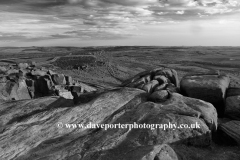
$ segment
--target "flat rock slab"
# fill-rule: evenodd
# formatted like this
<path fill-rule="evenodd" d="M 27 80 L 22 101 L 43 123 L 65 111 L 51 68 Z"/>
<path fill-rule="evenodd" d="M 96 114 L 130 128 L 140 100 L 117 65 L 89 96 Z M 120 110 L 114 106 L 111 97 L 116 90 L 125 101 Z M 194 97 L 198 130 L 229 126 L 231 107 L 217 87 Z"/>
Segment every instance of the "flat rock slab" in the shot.
<path fill-rule="evenodd" d="M 226 105 L 225 116 L 229 118 L 235 120 L 239 120 L 240 122 L 240 95 L 236 96 L 232 96 L 227 98 L 226 101 Z"/>
<path fill-rule="evenodd" d="M 197 99 L 187 97 L 174 93 L 163 103 L 154 103 L 146 99 L 148 94 L 140 89 L 130 88 L 122 88 L 104 92 L 95 96 L 89 102 L 73 105 L 72 101 L 57 97 L 46 97 L 37 99 L 11 102 L 5 102 L 1 103 L 0 114 L 1 133 L 0 144 L 0 159 L 7 159 L 24 160 L 28 159 L 63 160 L 71 160 L 75 159 L 88 160 L 106 160 L 110 159 L 135 160 L 145 160 L 162 159 L 177 160 L 175 152 L 166 144 L 173 143 L 190 144 L 194 146 L 207 146 L 211 144 L 211 131 L 216 130 L 217 123 L 216 121 L 217 117 L 216 110 L 211 104 Z M 75 127 L 68 128 L 65 124 L 103 124 L 114 125 L 121 124 L 125 125 L 130 124 L 134 124 L 134 122 L 141 125 L 135 128 L 123 127 L 109 128 L 106 130 L 103 128 L 87 128 Z M 179 128 L 180 124 L 188 125 L 188 128 Z M 174 128 L 169 124 L 175 124 L 177 128 Z M 158 123 L 159 127 L 151 126 Z M 167 123 L 168 127 L 164 128 Z M 199 123 L 199 127 L 195 125 Z"/>
<path fill-rule="evenodd" d="M 219 126 L 219 129 L 225 133 L 227 135 L 238 143 L 239 146 L 240 144 L 240 121 L 229 121 L 229 122 L 222 124 Z"/>
<path fill-rule="evenodd" d="M 180 88 L 183 94 L 189 97 L 200 99 L 211 103 L 215 106 L 218 112 L 219 116 L 223 116 L 224 115 L 225 105 L 225 99 L 226 89 L 228 88 L 230 81 L 229 77 L 225 75 L 197 75 L 195 76 L 187 76 L 183 77 L 180 83 Z"/>

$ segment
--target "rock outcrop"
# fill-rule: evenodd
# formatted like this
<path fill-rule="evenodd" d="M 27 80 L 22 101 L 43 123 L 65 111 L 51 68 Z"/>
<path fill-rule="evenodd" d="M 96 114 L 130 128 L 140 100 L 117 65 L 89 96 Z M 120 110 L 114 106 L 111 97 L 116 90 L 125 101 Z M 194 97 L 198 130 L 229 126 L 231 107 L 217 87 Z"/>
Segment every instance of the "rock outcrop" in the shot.
<path fill-rule="evenodd" d="M 196 99 L 183 96 L 177 93 L 173 93 L 169 92 L 169 98 L 165 101 L 161 103 L 156 103 L 147 100 L 149 95 L 143 90 L 132 88 L 124 88 L 107 91 L 97 94 L 93 93 L 89 101 L 79 103 L 74 105 L 71 100 L 67 100 L 59 97 L 44 97 L 36 99 L 0 103 L 0 132 L 1 136 L 0 141 L 1 152 L 0 153 L 0 159 L 10 159 L 21 160 L 30 159 L 61 160 L 65 159 L 100 160 L 112 159 L 137 160 L 143 160 L 164 159 L 177 160 L 178 156 L 169 144 L 186 144 L 196 146 L 207 146 L 211 144 L 211 131 L 215 131 L 217 126 L 217 116 L 216 109 L 209 103 Z M 96 124 L 105 124 L 111 127 L 112 126 L 124 125 L 126 127 L 118 127 L 105 129 L 106 126 L 96 128 Z M 86 126 L 95 124 L 95 128 L 80 127 L 79 124 Z M 140 125 L 134 128 L 134 124 Z M 185 127 L 181 126 L 183 123 Z"/>
<path fill-rule="evenodd" d="M 186 96 L 203 100 L 212 103 L 216 108 L 220 117 L 224 116 L 225 106 L 225 101 L 226 89 L 228 88 L 230 81 L 229 77 L 225 75 L 193 75 L 191 76 L 187 76 L 183 77 L 180 83 L 180 88 L 182 93 Z"/>
<path fill-rule="evenodd" d="M 166 89 L 172 92 L 178 92 L 179 84 L 178 76 L 176 71 L 172 69 L 161 68 L 157 68 L 149 71 L 145 71 L 141 73 L 138 74 L 132 78 L 123 82 L 122 86 L 123 86 L 142 89 L 151 94 L 152 93 L 155 91 L 162 90 Z"/>
<path fill-rule="evenodd" d="M 21 63 L 17 66 L 21 68 L 11 68 L 4 70 L 4 75 L 0 77 L 0 99 L 8 101 L 11 100 L 16 100 L 36 98 L 47 96 L 59 96 L 63 97 L 67 99 L 72 99 L 80 94 L 97 91 L 97 89 L 86 84 L 79 82 L 73 80 L 71 76 L 67 76 L 63 74 L 58 74 L 50 70 L 47 70 L 43 68 L 39 69 L 35 67 L 29 67 L 26 63 Z M 82 89 L 78 92 L 76 92 L 76 89 L 73 93 L 71 90 L 72 87 L 79 87 Z M 62 85 L 62 88 L 57 86 Z"/>

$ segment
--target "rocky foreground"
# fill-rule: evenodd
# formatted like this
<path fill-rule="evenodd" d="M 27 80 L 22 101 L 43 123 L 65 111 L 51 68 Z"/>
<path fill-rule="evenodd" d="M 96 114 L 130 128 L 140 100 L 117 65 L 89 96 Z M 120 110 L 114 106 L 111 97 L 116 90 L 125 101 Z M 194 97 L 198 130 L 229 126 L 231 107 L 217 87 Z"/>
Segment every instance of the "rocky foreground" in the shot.
<path fill-rule="evenodd" d="M 227 75 L 192 75 L 186 76 L 179 82 L 176 70 L 159 68 L 141 73 L 123 83 L 120 88 L 106 91 L 100 91 L 86 84 L 82 85 L 70 83 L 66 76 L 46 71 L 21 66 L 20 70 L 27 71 L 21 76 L 9 76 L 13 73 L 6 74 L 1 78 L 0 123 L 0 159 L 7 160 L 41 160 L 107 160 L 174 160 L 197 159 L 202 160 L 223 157 L 223 159 L 240 159 L 240 152 L 228 156 L 223 152 L 213 157 L 206 155 L 200 154 L 202 150 L 211 150 L 214 141 L 220 143 L 224 147 L 227 141 L 231 147 L 240 145 L 240 116 L 239 112 L 240 96 L 239 89 L 228 88 L 230 80 Z M 117 128 L 105 130 L 104 128 L 90 128 L 73 127 L 69 128 L 64 124 L 81 124 L 85 125 L 91 124 L 160 124 L 186 124 L 190 126 L 197 123 L 201 127 L 177 128 L 157 128 L 153 129 L 147 128 Z M 59 84 L 67 88 L 73 88 L 77 85 L 78 91 L 72 89 L 65 91 L 74 96 L 74 100 L 55 91 Z M 32 81 L 34 91 L 32 95 L 28 81 Z M 40 78 L 45 88 L 39 86 Z M 40 71 L 44 74 L 34 74 Z"/>

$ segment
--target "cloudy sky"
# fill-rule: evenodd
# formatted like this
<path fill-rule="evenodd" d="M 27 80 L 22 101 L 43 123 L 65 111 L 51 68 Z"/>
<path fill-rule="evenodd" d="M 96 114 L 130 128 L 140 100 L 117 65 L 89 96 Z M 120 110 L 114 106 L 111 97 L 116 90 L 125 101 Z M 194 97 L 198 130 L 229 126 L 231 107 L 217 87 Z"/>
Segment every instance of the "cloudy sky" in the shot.
<path fill-rule="evenodd" d="M 240 0 L 0 0 L 0 46 L 79 46 L 112 45 L 147 45 L 170 46 L 186 45 L 189 46 L 195 45 L 212 46 L 240 46 Z"/>

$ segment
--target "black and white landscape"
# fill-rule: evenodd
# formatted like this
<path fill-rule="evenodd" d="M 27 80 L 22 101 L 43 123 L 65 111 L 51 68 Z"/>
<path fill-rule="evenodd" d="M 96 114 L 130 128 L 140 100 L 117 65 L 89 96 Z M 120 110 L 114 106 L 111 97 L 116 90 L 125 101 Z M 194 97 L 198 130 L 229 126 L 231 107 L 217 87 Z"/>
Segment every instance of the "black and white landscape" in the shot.
<path fill-rule="evenodd" d="M 240 160 L 240 5 L 239 0 L 0 0 L 0 160 Z M 66 124 L 80 124 L 87 125 L 91 123 L 112 125 L 117 124 L 178 124 L 199 124 L 201 127 L 189 128 L 164 129 L 136 128 L 113 128 L 106 130 L 102 128 L 67 128 Z"/>

